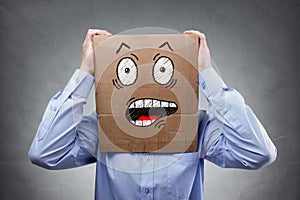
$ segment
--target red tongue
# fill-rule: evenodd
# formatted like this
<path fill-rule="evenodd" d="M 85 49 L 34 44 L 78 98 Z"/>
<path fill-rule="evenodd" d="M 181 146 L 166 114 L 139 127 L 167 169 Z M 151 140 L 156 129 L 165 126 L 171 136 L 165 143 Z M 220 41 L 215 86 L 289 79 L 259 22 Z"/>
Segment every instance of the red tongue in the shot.
<path fill-rule="evenodd" d="M 155 116 L 157 115 L 153 116 L 141 116 L 136 120 L 142 120 L 140 121 L 149 120 L 155 120 L 159 118 L 159 116 Z"/>

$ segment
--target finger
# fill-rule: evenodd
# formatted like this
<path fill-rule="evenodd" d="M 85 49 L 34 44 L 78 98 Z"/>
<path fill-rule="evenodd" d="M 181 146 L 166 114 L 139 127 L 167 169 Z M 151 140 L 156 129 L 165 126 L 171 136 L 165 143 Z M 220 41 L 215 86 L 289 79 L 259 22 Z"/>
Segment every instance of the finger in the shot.
<path fill-rule="evenodd" d="M 205 34 L 198 31 L 192 30 L 191 30 L 184 31 L 184 34 L 195 34 L 199 37 L 200 41 L 200 46 L 207 47 L 206 37 Z"/>
<path fill-rule="evenodd" d="M 187 30 L 183 32 L 185 33 L 183 34 L 197 34 L 201 32 L 194 30 Z"/>
<path fill-rule="evenodd" d="M 88 29 L 88 31 L 87 31 L 85 39 L 82 45 L 84 46 L 85 45 L 88 43 L 88 44 L 91 43 L 91 39 L 93 35 L 104 35 L 109 36 L 113 35 L 109 32 L 105 30 L 95 29 Z"/>
<path fill-rule="evenodd" d="M 94 29 L 89 29 L 86 35 L 86 39 L 85 37 L 86 40 L 91 40 L 91 37 L 94 35 L 103 35 L 110 36 L 112 35 L 108 32 L 104 30 Z"/>
<path fill-rule="evenodd" d="M 106 30 L 103 30 L 104 34 L 109 36 L 113 35 L 111 33 Z"/>
<path fill-rule="evenodd" d="M 93 35 L 97 35 L 95 34 L 100 35 L 105 35 L 109 36 L 113 35 L 109 32 L 105 30 L 95 29 L 89 29 L 88 32 L 88 34 Z"/>
<path fill-rule="evenodd" d="M 201 39 L 205 39 L 205 34 L 198 31 L 193 30 L 189 30 L 184 32 L 186 34 L 195 34 Z"/>
<path fill-rule="evenodd" d="M 193 30 L 186 30 L 185 29 L 184 34 L 191 34 L 195 31 Z"/>

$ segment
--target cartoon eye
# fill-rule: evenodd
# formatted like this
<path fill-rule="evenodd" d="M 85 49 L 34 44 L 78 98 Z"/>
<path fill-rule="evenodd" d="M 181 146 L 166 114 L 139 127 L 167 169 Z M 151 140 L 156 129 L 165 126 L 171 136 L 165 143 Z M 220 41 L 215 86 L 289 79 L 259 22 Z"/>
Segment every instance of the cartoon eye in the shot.
<path fill-rule="evenodd" d="M 123 58 L 119 63 L 117 67 L 117 74 L 118 78 L 123 85 L 131 85 L 136 81 L 137 77 L 137 67 L 135 63 L 132 59 L 127 57 L 128 58 Z"/>
<path fill-rule="evenodd" d="M 155 63 L 153 69 L 153 77 L 156 82 L 163 85 L 168 83 L 171 79 L 173 75 L 174 71 L 174 67 L 172 61 L 167 57 L 161 56 Z"/>

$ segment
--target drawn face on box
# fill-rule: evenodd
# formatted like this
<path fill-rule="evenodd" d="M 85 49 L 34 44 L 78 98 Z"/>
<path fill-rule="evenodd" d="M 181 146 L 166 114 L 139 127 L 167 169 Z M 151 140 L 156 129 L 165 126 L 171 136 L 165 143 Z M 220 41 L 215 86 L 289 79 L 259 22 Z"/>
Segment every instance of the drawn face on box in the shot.
<path fill-rule="evenodd" d="M 167 151 L 176 151 L 176 146 L 188 151 L 192 144 L 195 145 L 195 134 L 197 126 L 198 96 L 198 88 L 197 81 L 198 74 L 195 65 L 195 61 L 197 57 L 197 52 L 190 49 L 191 48 L 197 49 L 197 42 L 181 34 L 179 38 L 169 36 L 165 38 L 156 36 L 149 37 L 137 36 L 114 36 L 100 42 L 98 46 L 94 44 L 96 70 L 95 74 L 96 86 L 96 94 L 97 112 L 99 116 L 98 122 L 100 135 L 104 133 L 106 140 L 121 151 L 140 152 Z M 100 145 L 108 145 L 102 142 L 100 137 Z M 181 46 L 178 42 L 184 42 Z"/>

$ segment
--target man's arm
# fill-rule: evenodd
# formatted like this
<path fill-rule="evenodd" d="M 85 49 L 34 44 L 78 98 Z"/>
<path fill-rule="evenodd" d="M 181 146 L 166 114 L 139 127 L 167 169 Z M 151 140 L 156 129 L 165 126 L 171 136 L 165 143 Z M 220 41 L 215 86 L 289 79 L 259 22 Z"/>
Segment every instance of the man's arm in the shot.
<path fill-rule="evenodd" d="M 97 114 L 94 112 L 89 116 L 83 116 L 83 105 L 86 103 L 88 95 L 94 82 L 94 78 L 92 75 L 94 71 L 93 60 L 93 52 L 91 39 L 93 35 L 112 35 L 106 31 L 95 29 L 89 29 L 82 46 L 82 60 L 80 68 L 76 70 L 72 77 L 64 89 L 60 91 L 50 100 L 29 151 L 28 154 L 33 163 L 48 169 L 61 169 L 75 167 L 95 162 L 98 148 Z"/>
<path fill-rule="evenodd" d="M 232 88 L 228 88 L 222 80 L 212 68 L 208 68 L 201 73 L 199 83 L 207 99 L 209 106 L 209 121 L 204 132 L 204 139 L 202 145 L 202 157 L 224 168 L 233 168 L 256 169 L 269 165 L 276 159 L 277 152 L 276 148 L 270 139 L 266 131 L 249 106 L 245 104 L 245 101 L 238 91 Z"/>
<path fill-rule="evenodd" d="M 211 66 L 210 54 L 205 35 L 198 31 L 190 30 L 183 33 L 188 34 L 195 34 L 199 37 L 200 43 L 198 59 L 198 67 L 200 76 L 199 83 L 202 90 L 209 104 L 209 121 L 205 128 L 202 144 L 201 156 L 221 167 L 256 169 L 267 165 L 271 163 L 276 159 L 277 151 L 275 146 L 270 139 L 266 131 L 249 106 L 245 104 L 243 97 L 238 92 L 232 88 L 228 88 L 226 85 Z"/>
<path fill-rule="evenodd" d="M 46 109 L 41 122 L 39 126 L 35 137 L 28 153 L 32 163 L 50 169 L 61 169 L 75 167 L 90 163 L 96 161 L 93 157 L 91 147 L 97 148 L 97 126 L 94 122 L 94 118 L 97 120 L 96 114 L 83 117 L 83 105 L 87 102 L 87 97 L 95 79 L 84 71 L 77 69 L 65 88 L 52 97 Z"/>

